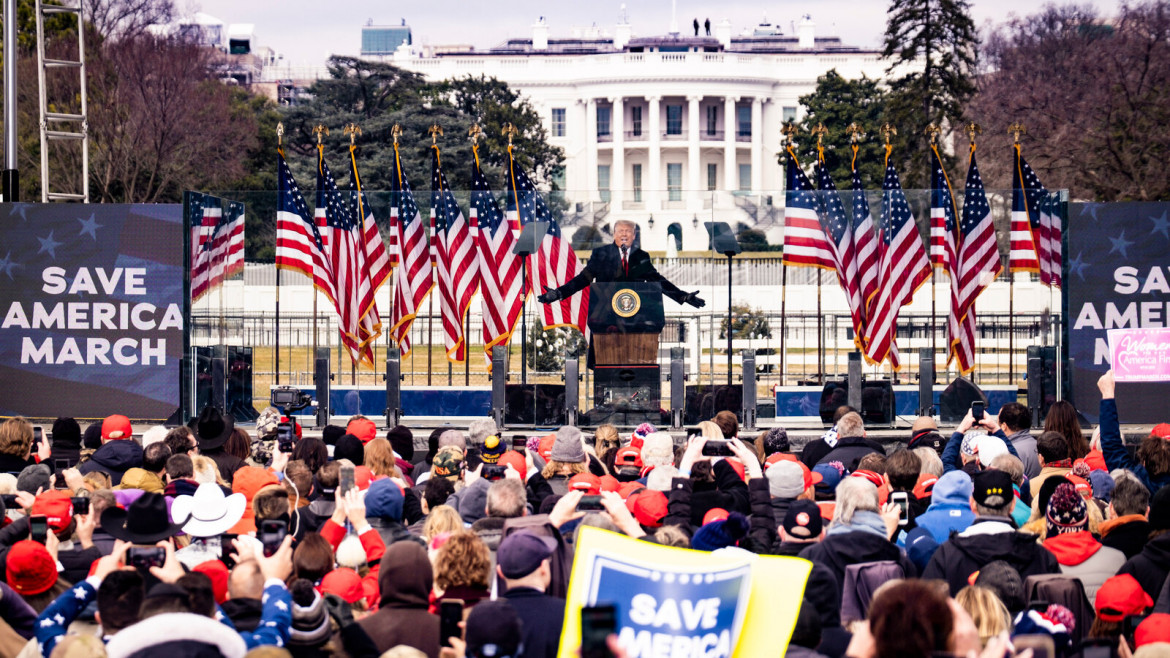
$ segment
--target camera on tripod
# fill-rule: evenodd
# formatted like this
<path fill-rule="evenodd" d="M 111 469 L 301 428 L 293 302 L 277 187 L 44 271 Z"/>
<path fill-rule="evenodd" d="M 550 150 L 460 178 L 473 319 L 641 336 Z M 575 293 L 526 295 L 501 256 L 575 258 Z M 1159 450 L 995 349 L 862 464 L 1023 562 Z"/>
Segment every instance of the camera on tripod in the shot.
<path fill-rule="evenodd" d="M 309 394 L 303 392 L 299 389 L 291 386 L 279 386 L 271 388 L 270 399 L 270 405 L 283 408 L 286 414 L 290 415 L 295 412 L 310 406 L 315 406 L 316 403 Z"/>

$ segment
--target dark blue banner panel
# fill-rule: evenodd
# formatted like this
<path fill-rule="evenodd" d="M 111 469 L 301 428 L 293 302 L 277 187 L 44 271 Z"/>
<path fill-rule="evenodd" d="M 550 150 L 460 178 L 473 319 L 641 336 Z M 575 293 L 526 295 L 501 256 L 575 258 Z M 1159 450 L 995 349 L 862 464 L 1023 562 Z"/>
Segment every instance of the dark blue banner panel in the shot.
<path fill-rule="evenodd" d="M 55 204 L 0 204 L 0 318 L 0 377 L 5 395 L 0 396 L 0 414 L 51 418 L 62 415 L 96 419 L 116 412 L 137 419 L 166 419 L 177 409 L 180 397 L 180 370 L 184 337 L 184 227 L 182 205 Z"/>

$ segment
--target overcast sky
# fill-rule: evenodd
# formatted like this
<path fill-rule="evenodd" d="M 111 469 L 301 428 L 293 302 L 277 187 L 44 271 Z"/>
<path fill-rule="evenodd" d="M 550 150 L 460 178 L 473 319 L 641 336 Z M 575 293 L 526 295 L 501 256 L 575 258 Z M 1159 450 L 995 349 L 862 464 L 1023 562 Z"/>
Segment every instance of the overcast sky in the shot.
<path fill-rule="evenodd" d="M 593 25 L 612 32 L 621 10 L 621 1 L 584 2 L 560 0 L 507 0 L 501 3 L 463 0 L 429 0 L 391 3 L 368 0 L 176 0 L 178 8 L 189 12 L 203 11 L 227 23 L 255 23 L 258 45 L 271 46 L 293 64 L 321 64 L 329 54 L 359 54 L 361 26 L 372 20 L 374 24 L 397 25 L 404 19 L 412 28 L 416 45 L 469 44 L 484 49 L 512 37 L 531 36 L 531 25 L 543 14 L 549 24 L 552 38 L 567 37 L 573 27 Z M 710 18 L 713 24 L 728 17 L 736 34 L 761 22 L 765 18 L 788 34 L 804 13 L 810 13 L 818 35 L 838 35 L 846 44 L 869 48 L 879 48 L 888 0 L 753 1 L 749 0 L 676 0 L 679 25 L 684 32 L 690 29 L 692 18 Z M 636 35 L 647 36 L 668 33 L 671 19 L 671 0 L 627 0 L 627 13 Z M 1036 0 L 971 0 L 972 13 L 980 30 L 1015 13 L 1029 14 L 1037 11 L 1045 4 Z M 1103 14 L 1115 11 L 1121 0 L 1096 0 L 1095 4 Z"/>

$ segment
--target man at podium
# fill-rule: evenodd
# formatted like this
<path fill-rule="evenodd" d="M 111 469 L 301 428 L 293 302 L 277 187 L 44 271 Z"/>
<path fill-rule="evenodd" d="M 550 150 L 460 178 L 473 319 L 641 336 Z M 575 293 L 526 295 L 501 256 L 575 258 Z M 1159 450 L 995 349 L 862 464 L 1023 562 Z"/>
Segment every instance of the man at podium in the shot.
<path fill-rule="evenodd" d="M 648 253 L 633 246 L 636 228 L 634 222 L 627 220 L 618 220 L 615 224 L 613 243 L 594 250 L 584 268 L 573 278 L 558 288 L 548 289 L 536 299 L 542 303 L 550 304 L 575 294 L 586 288 L 594 281 L 607 282 L 657 282 L 662 286 L 662 293 L 679 303 L 685 303 L 698 308 L 705 306 L 705 301 L 698 297 L 698 292 L 686 293 L 662 276 L 653 265 Z"/>

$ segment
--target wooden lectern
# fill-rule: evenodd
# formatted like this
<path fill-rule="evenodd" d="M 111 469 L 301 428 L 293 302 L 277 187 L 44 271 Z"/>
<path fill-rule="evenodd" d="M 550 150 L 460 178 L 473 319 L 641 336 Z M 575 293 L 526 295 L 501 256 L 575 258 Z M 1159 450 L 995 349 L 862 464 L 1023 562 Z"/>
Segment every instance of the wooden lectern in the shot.
<path fill-rule="evenodd" d="M 595 409 L 606 415 L 606 422 L 626 423 L 634 421 L 632 414 L 649 415 L 642 419 L 659 422 L 658 413 L 660 406 L 661 384 L 658 362 L 659 336 L 664 325 L 664 316 L 661 284 L 651 282 L 595 282 L 590 287 L 588 326 L 592 333 Z"/>

